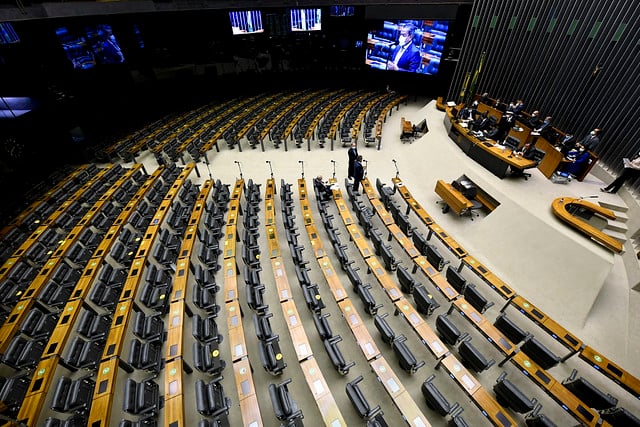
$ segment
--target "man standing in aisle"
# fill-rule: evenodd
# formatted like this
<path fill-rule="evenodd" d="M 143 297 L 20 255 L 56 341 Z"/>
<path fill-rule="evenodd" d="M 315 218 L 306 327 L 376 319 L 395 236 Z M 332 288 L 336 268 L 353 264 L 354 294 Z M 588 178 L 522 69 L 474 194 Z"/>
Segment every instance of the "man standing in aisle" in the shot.
<path fill-rule="evenodd" d="M 351 146 L 348 151 L 348 179 L 352 179 L 354 175 L 354 166 L 358 156 L 357 147 L 355 142 L 352 142 Z"/>
<path fill-rule="evenodd" d="M 361 181 L 364 177 L 364 169 L 362 165 L 362 157 L 363 156 L 359 155 L 356 160 L 354 164 L 354 176 L 353 191 L 355 194 L 359 194 L 358 192 L 360 183 Z"/>

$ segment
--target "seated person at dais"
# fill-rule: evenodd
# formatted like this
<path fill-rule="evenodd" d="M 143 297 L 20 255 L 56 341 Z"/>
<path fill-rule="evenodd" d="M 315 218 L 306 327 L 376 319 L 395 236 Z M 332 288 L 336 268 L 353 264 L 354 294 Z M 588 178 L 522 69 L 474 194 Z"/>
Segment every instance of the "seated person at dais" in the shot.
<path fill-rule="evenodd" d="M 485 131 L 489 129 L 490 123 L 489 118 L 488 120 L 487 112 L 483 112 L 473 123 L 473 129 L 477 131 Z"/>
<path fill-rule="evenodd" d="M 589 164 L 590 157 L 590 153 L 586 150 L 584 146 L 579 143 L 577 143 L 574 149 L 570 150 L 567 155 L 567 158 L 571 163 L 566 164 L 563 168 L 563 171 L 568 173 L 574 176 L 578 176 L 583 172 L 585 167 Z"/>
<path fill-rule="evenodd" d="M 324 200 L 330 200 L 333 194 L 330 185 L 324 181 L 322 175 L 318 175 L 313 181 L 314 188 L 317 190 L 317 194 Z"/>

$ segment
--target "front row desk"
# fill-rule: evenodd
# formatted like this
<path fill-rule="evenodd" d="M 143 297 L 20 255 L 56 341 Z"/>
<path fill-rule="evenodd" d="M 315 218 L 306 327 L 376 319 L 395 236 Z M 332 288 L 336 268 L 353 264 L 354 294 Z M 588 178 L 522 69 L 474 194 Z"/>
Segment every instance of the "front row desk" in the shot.
<path fill-rule="evenodd" d="M 533 135 L 530 130 L 519 122 L 518 123 L 522 130 L 518 132 L 515 128 L 510 131 L 509 135 L 520 141 L 520 147 L 537 137 L 534 147 L 546 153 L 540 162 L 515 156 L 512 149 L 494 146 L 494 140 L 481 140 L 461 124 L 456 122 L 453 109 L 448 106 L 444 121 L 450 137 L 461 149 L 464 153 L 501 179 L 507 175 L 509 168 L 523 170 L 537 167 L 548 180 L 553 174 L 569 162 L 552 144 L 543 137 Z M 591 160 L 576 178 L 578 181 L 582 181 L 596 163 L 598 156 L 591 152 Z M 501 117 L 502 113 L 495 109 L 480 103 L 477 111 L 482 112 L 486 111 L 498 121 Z"/>

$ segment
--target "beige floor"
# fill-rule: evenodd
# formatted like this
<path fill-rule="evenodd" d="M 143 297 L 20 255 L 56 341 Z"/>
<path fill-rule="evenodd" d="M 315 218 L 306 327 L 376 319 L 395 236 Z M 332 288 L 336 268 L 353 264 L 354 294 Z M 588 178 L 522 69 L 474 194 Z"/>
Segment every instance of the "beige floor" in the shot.
<path fill-rule="evenodd" d="M 566 186 L 552 184 L 536 170 L 528 181 L 508 179 L 500 180 L 469 159 L 449 140 L 443 125 L 443 113 L 437 111 L 434 104 L 419 99 L 402 106 L 386 121 L 381 151 L 362 146 L 358 149 L 368 162 L 368 176 L 373 182 L 377 177 L 389 185 L 396 172 L 392 160 L 396 160 L 401 177 L 413 194 L 437 222 L 476 257 L 553 318 L 559 318 L 571 332 L 621 365 L 636 376 L 640 375 L 637 359 L 640 354 L 640 345 L 634 336 L 640 298 L 629 287 L 621 257 L 612 255 L 562 226 L 552 227 L 582 251 L 591 251 L 598 260 L 610 260 L 604 281 L 594 293 L 593 304 L 576 320 L 566 308 L 576 302 L 548 297 L 550 288 L 562 286 L 562 295 L 580 292 L 585 282 L 593 283 L 594 279 L 586 266 L 566 274 L 564 265 L 580 265 L 570 246 L 549 259 L 549 248 L 528 246 L 524 243 L 514 244 L 519 228 L 518 224 L 487 241 L 477 242 L 478 231 L 491 222 L 493 213 L 471 220 L 442 213 L 433 189 L 437 179 L 452 180 L 464 173 L 495 190 L 515 214 L 524 209 L 544 223 L 551 223 L 550 202 L 559 195 L 582 196 L 597 194 L 602 182 L 590 175 L 583 183 L 573 182 Z M 332 152 L 327 144 L 323 149 L 312 143 L 311 151 L 290 147 L 288 152 L 268 146 L 265 152 L 250 149 L 245 142 L 242 153 L 222 147 L 221 152 L 209 151 L 210 172 L 213 177 L 231 185 L 240 175 L 238 160 L 245 179 L 264 184 L 270 175 L 269 160 L 278 186 L 282 178 L 292 185 L 297 196 L 296 181 L 303 165 L 308 184 L 315 175 L 332 176 L 334 159 L 336 177 L 344 191 L 347 162 L 346 148 L 336 147 Z M 332 298 L 317 265 L 307 249 L 304 254 L 309 263 L 311 278 L 318 283 L 335 333 L 344 337 L 340 347 L 347 358 L 357 363 L 348 376 L 342 378 L 333 370 L 307 311 L 291 263 L 287 268 L 296 303 L 316 358 L 348 425 L 361 425 L 344 392 L 345 383 L 361 374 L 365 379 L 361 387 L 372 405 L 381 404 L 389 425 L 398 424 L 401 417 L 382 387 L 376 381 Z M 291 377 L 293 381 L 290 388 L 303 411 L 307 426 L 321 425 L 319 414 L 295 357 L 276 295 L 270 265 L 263 261 L 261 277 L 267 286 L 267 300 L 274 315 L 272 326 L 280 334 L 284 357 L 288 364 L 282 378 L 274 378 L 263 372 L 258 359 L 251 316 L 245 316 L 245 333 L 253 366 L 260 408 L 265 426 L 277 425 L 267 392 L 267 384 Z M 425 406 L 419 386 L 432 372 L 436 374 L 436 384 L 449 400 L 459 402 L 465 409 L 463 416 L 470 425 L 489 425 L 463 392 L 442 370 L 434 371 L 435 359 L 416 338 L 415 334 L 400 318 L 391 316 L 389 321 L 396 332 L 405 334 L 415 355 L 427 364 L 413 377 L 401 371 L 390 348 L 380 341 L 371 319 L 361 310 L 361 315 L 370 333 L 420 408 L 434 426 L 445 426 L 445 420 Z M 510 364 L 498 369 L 497 364 L 477 377 L 488 390 L 503 370 L 527 395 L 537 398 L 543 405 L 543 411 L 561 427 L 578 423 Z M 563 380 L 575 368 L 592 382 L 620 399 L 620 405 L 640 416 L 639 403 L 632 396 L 574 356 L 549 372 L 558 380 Z M 555 263 L 563 281 L 538 283 L 540 295 L 530 294 L 531 283 L 535 281 L 528 269 L 520 269 L 513 265 L 513 255 L 532 252 L 535 259 L 539 254 L 545 274 L 549 274 L 548 264 Z M 392 306 L 371 275 L 367 277 L 364 263 L 335 214 L 334 225 L 341 229 L 343 242 L 349 245 L 348 254 L 360 268 L 361 277 L 372 284 L 375 299 L 384 305 L 380 312 L 392 312 Z M 398 139 L 401 115 L 416 123 L 426 117 L 430 131 L 412 144 L 403 144 Z M 488 356 L 500 361 L 500 354 L 459 315 L 452 314 L 454 322 L 473 337 L 473 342 Z M 565 355 L 567 351 L 510 307 L 506 312 L 558 354 Z M 240 425 L 241 421 L 232 370 L 228 365 L 224 381 L 226 393 L 234 403 L 230 416 L 231 426 Z M 492 321 L 504 302 L 476 277 L 465 269 L 467 279 L 477 284 L 484 295 L 496 303 L 485 315 Z M 195 372 L 185 382 L 188 426 L 200 419 L 192 404 L 193 382 L 202 375 Z M 435 314 L 447 311 L 447 304 L 424 277 L 415 276 L 431 290 L 442 306 Z M 137 158 L 151 173 L 158 165 L 148 153 Z M 199 182 L 209 177 L 207 166 L 202 162 L 197 165 L 201 178 L 191 175 L 193 182 Z M 278 198 L 277 217 L 280 242 L 286 242 L 282 225 Z M 410 261 L 393 241 L 393 252 L 409 267 Z M 302 244 L 309 248 L 309 242 L 298 218 Z M 411 221 L 424 234 L 427 230 L 412 213 Z M 227 340 L 221 344 L 224 359 L 230 360 Z M 457 260 L 440 245 L 442 253 L 457 266 Z M 185 345 L 186 359 L 191 359 L 190 341 Z M 524 425 L 523 416 L 512 413 L 514 418 Z M 264 254 L 266 241 L 262 232 L 261 243 Z M 436 319 L 434 314 L 428 321 L 432 327 Z M 120 411 L 114 404 L 114 420 Z M 618 200 L 616 195 L 604 195 L 612 200 Z M 320 230 L 323 240 L 327 240 L 325 230 Z M 525 293 L 518 284 L 527 283 Z M 361 308 L 355 295 L 351 295 L 356 305 Z M 384 227 L 376 218 L 375 223 L 380 228 Z M 218 324 L 225 324 L 221 315 Z M 295 203 L 299 218 L 299 204 Z"/>

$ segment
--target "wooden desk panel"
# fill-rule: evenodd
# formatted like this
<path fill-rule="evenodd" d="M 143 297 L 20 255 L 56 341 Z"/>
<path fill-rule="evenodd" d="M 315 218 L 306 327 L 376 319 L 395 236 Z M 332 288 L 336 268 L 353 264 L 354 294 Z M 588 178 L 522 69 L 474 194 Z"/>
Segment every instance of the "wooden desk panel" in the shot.
<path fill-rule="evenodd" d="M 378 215 L 384 224 L 387 226 L 394 223 L 393 217 L 389 214 L 380 200 L 375 198 L 369 199 L 375 211 Z"/>
<path fill-rule="evenodd" d="M 433 234 L 459 259 L 464 257 L 468 255 L 467 251 L 442 229 L 439 225 L 434 222 L 429 227 L 430 232 L 428 238 Z"/>
<path fill-rule="evenodd" d="M 123 342 L 126 335 L 127 327 L 131 311 L 132 299 L 119 303 L 113 315 L 113 319 L 110 331 L 109 332 L 101 360 L 106 360 L 111 358 L 114 356 L 120 356 L 122 353 Z"/>
<path fill-rule="evenodd" d="M 189 268 L 190 260 L 187 256 L 187 258 L 181 258 L 177 260 L 176 270 L 173 281 L 173 287 L 171 295 L 171 302 L 186 298 L 187 286 L 189 274 Z"/>
<path fill-rule="evenodd" d="M 297 326 L 299 327 L 290 328 L 289 331 L 297 358 L 298 362 L 301 362 L 307 359 L 313 355 L 312 350 L 305 331 L 302 326 Z"/>
<path fill-rule="evenodd" d="M 458 384 L 467 394 L 471 396 L 478 390 L 482 388 L 481 384 L 477 381 L 454 355 L 450 354 L 442 359 L 439 362 L 451 376 L 455 379 Z"/>
<path fill-rule="evenodd" d="M 240 406 L 243 423 L 243 427 L 262 427 L 263 425 L 262 419 L 260 411 L 258 404 L 257 396 L 254 394 L 240 400 Z"/>
<path fill-rule="evenodd" d="M 292 298 L 293 296 L 291 289 L 285 269 L 283 261 L 281 257 L 277 257 L 271 259 L 272 268 L 276 284 L 278 291 L 279 298 L 279 302 L 282 302 Z"/>
<path fill-rule="evenodd" d="M 318 232 L 314 224 L 310 224 L 306 226 L 307 232 L 310 240 L 311 246 L 316 258 L 324 257 L 326 254 L 323 248 L 322 242 L 320 236 L 319 238 Z"/>
<path fill-rule="evenodd" d="M 458 268 L 459 272 L 465 264 L 479 277 L 500 295 L 507 300 L 515 296 L 515 291 L 511 288 L 498 277 L 471 255 L 466 255 L 461 261 L 460 267 Z"/>
<path fill-rule="evenodd" d="M 499 427 L 509 427 L 518 425 L 515 421 L 503 407 L 499 405 L 493 396 L 484 388 L 480 388 L 475 391 L 471 397 L 474 403 L 480 408 L 483 415 L 488 418 L 493 425 Z"/>
<path fill-rule="evenodd" d="M 640 380 L 609 359 L 598 352 L 593 348 L 589 346 L 585 346 L 579 354 L 579 357 L 588 363 L 603 374 L 611 379 L 635 397 L 640 399 Z"/>
<path fill-rule="evenodd" d="M 342 219 L 344 224 L 347 225 L 354 223 L 354 221 L 349 209 L 346 203 L 342 197 L 341 190 L 337 189 L 333 190 L 334 197 L 334 201 L 337 207 L 339 213 Z"/>
<path fill-rule="evenodd" d="M 113 401 L 112 400 L 113 396 L 104 395 L 98 398 L 94 397 L 86 426 L 95 427 L 110 427 L 111 425 L 110 421 Z"/>
<path fill-rule="evenodd" d="M 356 340 L 357 345 L 359 346 L 368 362 L 377 357 L 381 354 L 375 342 L 365 325 L 361 323 L 361 325 L 355 327 L 351 327 L 351 330 Z"/>
<path fill-rule="evenodd" d="M 339 302 L 338 305 L 342 313 L 343 317 L 346 321 L 351 329 L 360 326 L 364 325 L 360 316 L 359 315 L 357 310 L 352 303 L 350 297 Z"/>
<path fill-rule="evenodd" d="M 98 368 L 97 373 L 93 397 L 94 401 L 98 398 L 105 396 L 113 397 L 114 393 L 114 389 L 117 379 L 119 358 L 114 357 L 112 358 L 101 362 Z"/>
<path fill-rule="evenodd" d="M 137 292 L 138 287 L 142 277 L 142 273 L 145 267 L 146 257 L 141 257 L 133 260 L 133 261 L 128 273 L 128 276 L 121 292 L 120 301 L 129 300 L 134 298 Z M 170 295 L 166 295 L 160 298 L 168 298 Z"/>
<path fill-rule="evenodd" d="M 348 293 L 343 286 L 341 280 L 337 274 L 328 257 L 323 257 L 318 259 L 319 264 L 321 269 L 335 300 L 338 302 L 348 297 Z"/>
<path fill-rule="evenodd" d="M 364 177 L 362 181 L 362 186 L 365 194 L 369 200 L 378 198 L 377 197 L 375 191 L 368 177 Z"/>
<path fill-rule="evenodd" d="M 164 369 L 165 373 L 164 386 L 164 396 L 165 402 L 183 394 L 183 358 L 176 358 L 166 364 Z"/>
<path fill-rule="evenodd" d="M 435 191 L 451 209 L 456 214 L 460 216 L 465 214 L 473 207 L 472 203 L 450 184 L 445 182 L 442 180 L 438 180 L 436 184 Z"/>
<path fill-rule="evenodd" d="M 355 244 L 363 258 L 365 259 L 374 254 L 374 252 L 369 245 L 368 241 L 364 237 L 356 224 L 353 224 L 346 226 L 351 238 Z"/>
<path fill-rule="evenodd" d="M 223 256 L 225 260 L 231 258 L 235 258 L 236 250 L 236 225 L 227 224 L 226 228 L 226 232 L 224 240 L 223 252 Z"/>
<path fill-rule="evenodd" d="M 167 400 L 167 398 L 165 395 L 164 420 L 164 427 L 186 427 L 185 419 L 184 400 L 184 396 L 181 394 Z"/>
<path fill-rule="evenodd" d="M 399 314 L 409 323 L 420 338 L 422 343 L 429 349 L 434 356 L 438 359 L 450 352 L 446 346 L 410 303 L 404 298 L 404 297 L 395 302 L 396 312 Z"/>
<path fill-rule="evenodd" d="M 392 179 L 396 189 L 400 192 L 401 195 L 407 203 L 407 209 L 406 214 L 408 214 L 410 209 L 412 209 L 425 225 L 431 225 L 434 221 L 423 207 L 417 202 L 408 189 L 400 179 L 396 177 Z"/>
<path fill-rule="evenodd" d="M 372 256 L 365 260 L 369 268 L 370 272 L 373 272 L 376 278 L 387 294 L 393 303 L 404 295 L 398 287 L 393 279 L 386 272 L 383 266 L 378 262 L 376 257 Z"/>
<path fill-rule="evenodd" d="M 47 345 L 40 359 L 45 359 L 51 356 L 56 355 L 61 356 L 69 336 L 72 331 L 79 314 L 82 304 L 82 300 L 79 299 L 68 302 L 65 306 L 60 315 L 57 325 L 48 341 Z"/>
<path fill-rule="evenodd" d="M 510 355 L 515 350 L 515 346 L 490 322 L 487 319 L 462 297 L 453 302 L 451 308 L 455 308 L 461 315 L 469 320 L 485 337 L 490 342 L 506 355 Z"/>
<path fill-rule="evenodd" d="M 415 265 L 424 273 L 432 284 L 450 301 L 456 299 L 459 295 L 458 293 L 440 273 L 440 272 L 429 263 L 423 255 L 414 258 Z"/>
<path fill-rule="evenodd" d="M 174 359 L 183 357 L 183 328 L 174 327 L 168 330 L 167 339 L 165 347 L 166 351 L 165 356 L 166 361 L 168 362 Z"/>
<path fill-rule="evenodd" d="M 236 387 L 238 394 L 239 401 L 242 401 L 251 396 L 255 396 L 255 389 L 251 369 L 248 358 L 245 358 L 233 363 L 234 376 L 236 384 Z"/>
<path fill-rule="evenodd" d="M 533 321 L 554 338 L 560 342 L 566 347 L 573 351 L 573 353 L 578 352 L 583 346 L 583 342 L 576 337 L 536 307 L 521 296 L 518 295 L 511 299 L 511 304 Z"/>
<path fill-rule="evenodd" d="M 394 222 L 388 226 L 389 233 L 394 236 L 397 241 L 411 259 L 413 259 L 420 255 L 420 253 L 415 247 L 412 241 L 408 239 L 402 230 Z"/>
<path fill-rule="evenodd" d="M 247 356 L 246 344 L 242 320 L 241 309 L 237 300 L 225 304 L 225 305 L 229 343 L 232 355 L 232 361 L 234 362 Z"/>
<path fill-rule="evenodd" d="M 277 238 L 277 232 L 275 224 L 266 227 L 266 232 L 268 247 L 268 253 L 270 258 L 280 257 L 281 255 L 279 244 Z"/>
<path fill-rule="evenodd" d="M 184 300 L 179 300 L 171 303 L 169 309 L 169 315 L 168 319 L 167 328 L 169 332 L 173 329 L 183 329 L 184 317 L 185 313 L 186 305 Z"/>
<path fill-rule="evenodd" d="M 238 299 L 237 269 L 236 265 L 236 261 L 234 257 L 224 260 L 222 272 L 223 272 L 223 282 L 224 294 L 225 302 L 229 302 L 234 301 Z"/>

